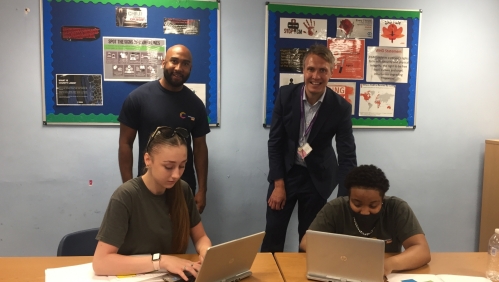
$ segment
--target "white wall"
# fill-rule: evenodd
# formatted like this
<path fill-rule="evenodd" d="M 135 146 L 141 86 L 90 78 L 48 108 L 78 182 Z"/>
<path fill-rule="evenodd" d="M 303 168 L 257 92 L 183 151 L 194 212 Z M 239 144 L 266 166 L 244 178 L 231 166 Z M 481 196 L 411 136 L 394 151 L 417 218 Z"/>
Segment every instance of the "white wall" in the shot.
<path fill-rule="evenodd" d="M 499 96 L 495 91 L 499 75 L 499 57 L 495 51 L 499 38 L 495 23 L 499 2 L 495 0 L 472 1 L 464 0 L 410 0 L 350 1 L 326 0 L 296 1 L 288 0 L 279 2 L 340 6 L 416 9 L 423 9 L 419 63 L 417 117 L 417 130 L 354 130 L 359 164 L 376 164 L 386 172 L 391 182 L 390 194 L 407 200 L 419 218 L 433 251 L 473 251 L 477 249 L 483 164 L 484 139 L 499 138 Z M 59 240 L 64 234 L 81 229 L 99 226 L 110 195 L 120 183 L 117 159 L 118 127 L 42 126 L 42 111 L 40 61 L 39 0 L 3 0 L 0 6 L 0 108 L 0 161 L 0 256 L 44 256 L 55 255 Z M 212 241 L 218 243 L 264 229 L 268 165 L 266 144 L 269 130 L 262 127 L 264 30 L 265 0 L 222 0 L 221 20 L 222 26 L 221 128 L 213 128 L 207 139 L 210 152 L 209 189 L 207 208 L 203 216 L 203 222 Z M 297 224 L 295 215 L 289 229 L 286 251 L 297 251 Z M 25 15 L 24 8 L 32 11 Z M 94 184 L 88 185 L 90 178 Z"/>

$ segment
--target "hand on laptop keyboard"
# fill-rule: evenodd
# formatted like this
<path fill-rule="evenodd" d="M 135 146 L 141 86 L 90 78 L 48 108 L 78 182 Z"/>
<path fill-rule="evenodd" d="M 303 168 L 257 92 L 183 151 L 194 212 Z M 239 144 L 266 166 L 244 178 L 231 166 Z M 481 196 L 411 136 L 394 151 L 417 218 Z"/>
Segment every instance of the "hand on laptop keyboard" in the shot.
<path fill-rule="evenodd" d="M 173 256 L 166 255 L 162 255 L 160 262 L 160 267 L 165 270 L 172 274 L 176 274 L 182 279 L 178 281 L 189 281 L 188 279 L 189 274 L 195 278 L 201 267 L 200 263 L 180 258 Z"/>
<path fill-rule="evenodd" d="M 180 282 L 182 281 L 195 282 L 196 278 L 190 272 L 186 271 L 184 271 L 185 276 L 187 276 L 188 280 L 184 280 L 180 275 L 170 273 L 166 275 L 162 278 L 165 282 Z"/>

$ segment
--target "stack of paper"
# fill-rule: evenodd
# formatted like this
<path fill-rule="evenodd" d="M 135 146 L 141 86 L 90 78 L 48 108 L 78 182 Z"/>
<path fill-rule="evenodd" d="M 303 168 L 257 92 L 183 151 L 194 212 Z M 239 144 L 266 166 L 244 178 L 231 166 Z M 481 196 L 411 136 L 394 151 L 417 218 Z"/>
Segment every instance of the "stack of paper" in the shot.
<path fill-rule="evenodd" d="M 491 282 L 490 280 L 484 277 L 467 276 L 453 275 L 445 275 L 441 274 L 437 275 L 427 274 L 401 274 L 393 273 L 387 276 L 389 282 Z"/>
<path fill-rule="evenodd" d="M 45 282 L 64 282 L 71 281 L 76 282 L 107 281 L 133 282 L 146 281 L 150 282 L 155 281 L 164 281 L 160 278 L 166 274 L 161 272 L 156 272 L 144 274 L 129 275 L 123 276 L 97 276 L 94 272 L 91 263 L 78 265 L 58 268 L 45 269 Z"/>

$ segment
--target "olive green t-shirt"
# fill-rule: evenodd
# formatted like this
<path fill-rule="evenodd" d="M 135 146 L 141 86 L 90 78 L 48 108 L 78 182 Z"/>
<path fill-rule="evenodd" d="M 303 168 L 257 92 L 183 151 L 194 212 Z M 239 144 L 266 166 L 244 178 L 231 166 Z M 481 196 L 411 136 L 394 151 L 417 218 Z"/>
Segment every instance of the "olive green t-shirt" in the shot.
<path fill-rule="evenodd" d="M 119 248 L 118 253 L 124 255 L 145 254 L 158 253 L 167 254 L 171 253 L 172 247 L 172 229 L 169 211 L 166 201 L 166 193 L 162 195 L 154 195 L 146 186 L 141 177 L 137 177 L 128 181 L 120 186 L 113 194 L 111 198 L 98 233 L 96 239 Z M 202 220 L 196 206 L 191 189 L 187 183 L 181 180 L 182 188 L 189 213 L 190 220 L 189 224 L 191 228 L 197 225 Z"/>
<path fill-rule="evenodd" d="M 418 234 L 424 234 L 422 229 L 414 213 L 407 203 L 399 198 L 392 196 L 386 196 L 383 201 L 380 218 L 375 226 L 372 234 L 366 237 L 385 240 L 385 252 L 390 253 L 396 253 L 401 252 L 402 243 L 411 236 Z M 308 229 L 318 231 L 365 237 L 359 232 L 354 223 L 352 213 L 349 206 L 349 197 L 345 196 L 334 199 L 326 204 L 318 214 Z"/>

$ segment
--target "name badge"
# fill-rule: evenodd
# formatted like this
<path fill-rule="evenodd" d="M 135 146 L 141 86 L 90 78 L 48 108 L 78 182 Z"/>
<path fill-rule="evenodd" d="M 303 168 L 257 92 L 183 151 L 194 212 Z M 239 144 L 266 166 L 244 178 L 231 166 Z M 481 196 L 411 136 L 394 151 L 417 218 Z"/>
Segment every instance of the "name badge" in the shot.
<path fill-rule="evenodd" d="M 304 160 L 310 153 L 312 151 L 312 147 L 307 143 L 302 146 L 298 147 L 298 153 L 300 157 Z"/>

